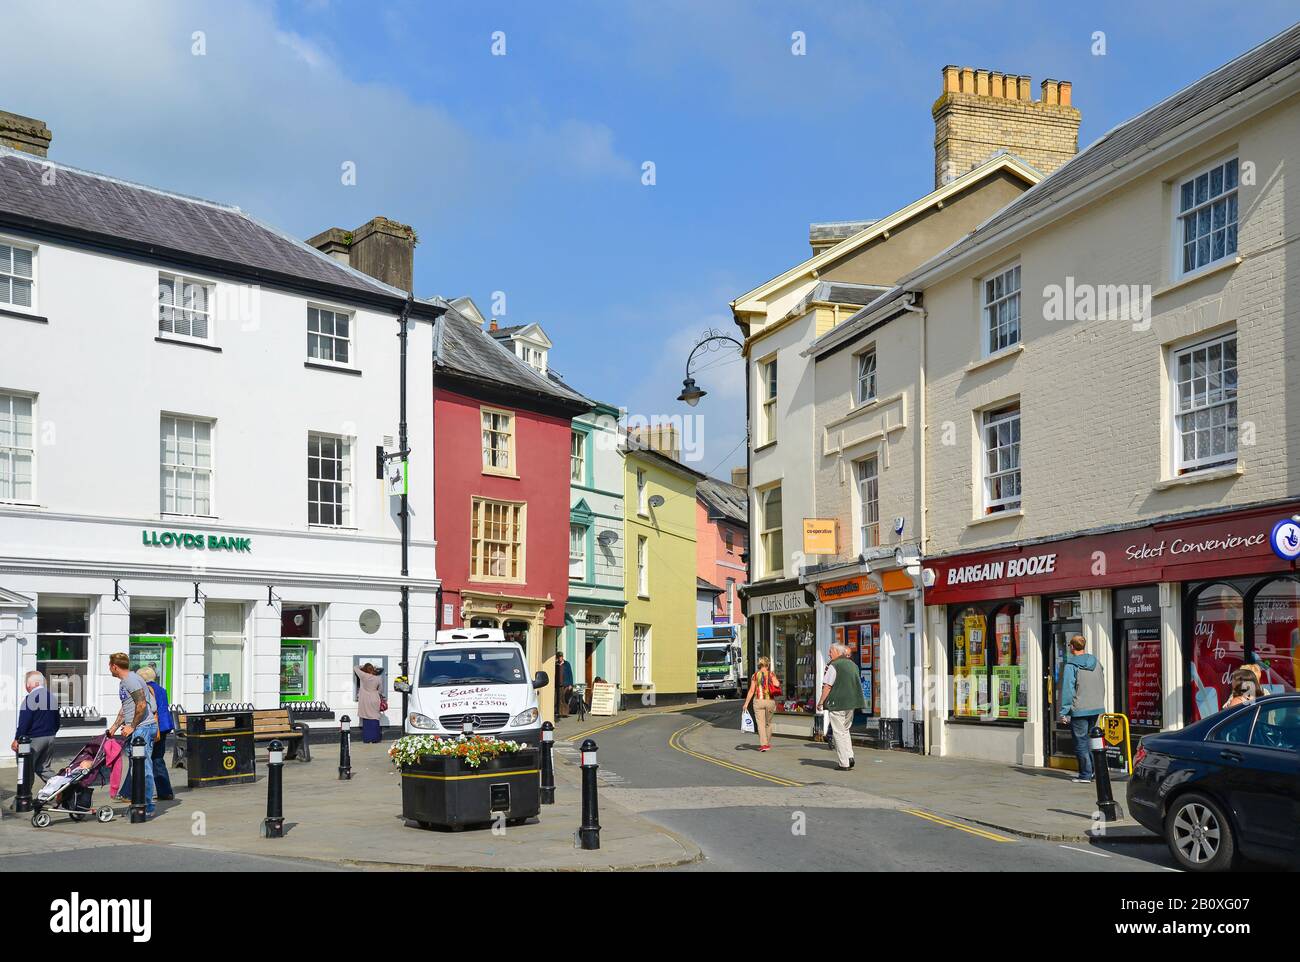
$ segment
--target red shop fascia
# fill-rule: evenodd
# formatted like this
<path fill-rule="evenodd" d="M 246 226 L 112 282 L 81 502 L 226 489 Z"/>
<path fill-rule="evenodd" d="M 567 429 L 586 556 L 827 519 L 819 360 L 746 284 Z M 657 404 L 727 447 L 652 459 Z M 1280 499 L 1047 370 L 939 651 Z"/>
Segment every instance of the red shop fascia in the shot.
<path fill-rule="evenodd" d="M 1158 523 L 1094 535 L 1085 535 L 924 561 L 924 567 L 934 572 L 934 584 L 925 589 L 925 604 L 938 605 L 1164 582 L 1188 582 L 1277 573 L 1296 573 L 1297 564 L 1278 557 L 1269 541 L 1275 523 L 1300 513 L 1300 500 L 1272 507 L 1243 510 Z"/>

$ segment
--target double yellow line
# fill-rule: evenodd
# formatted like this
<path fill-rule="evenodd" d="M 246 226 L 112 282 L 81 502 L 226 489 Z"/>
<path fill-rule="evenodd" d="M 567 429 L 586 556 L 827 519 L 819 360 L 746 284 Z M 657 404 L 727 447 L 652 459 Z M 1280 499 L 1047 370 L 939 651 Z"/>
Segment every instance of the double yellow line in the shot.
<path fill-rule="evenodd" d="M 711 756 L 696 752 L 684 746 L 681 739 L 685 734 L 702 726 L 705 721 L 700 721 L 679 730 L 669 737 L 668 745 L 676 750 L 695 758 L 741 774 L 764 780 L 782 787 L 798 788 L 803 787 L 802 783 L 745 767 Z"/>
<path fill-rule="evenodd" d="M 1015 841 L 1010 838 L 943 818 L 934 814 L 912 809 L 901 809 L 900 811 L 944 826 L 962 831 L 991 841 L 1005 843 Z"/>
<path fill-rule="evenodd" d="M 571 736 L 567 736 L 564 740 L 571 743 L 580 741 L 590 736 L 630 723 L 639 719 L 657 717 L 669 714 L 683 712 L 700 706 L 689 704 L 678 707 L 663 709 L 647 712 L 642 712 L 630 714 L 623 718 Z"/>

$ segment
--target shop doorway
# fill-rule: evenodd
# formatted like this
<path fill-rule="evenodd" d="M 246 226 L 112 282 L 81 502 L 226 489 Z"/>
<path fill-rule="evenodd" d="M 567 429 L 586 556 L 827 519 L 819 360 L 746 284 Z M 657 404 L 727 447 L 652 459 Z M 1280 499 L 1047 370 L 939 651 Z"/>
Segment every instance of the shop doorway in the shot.
<path fill-rule="evenodd" d="M 878 604 L 832 609 L 833 638 L 835 642 L 848 648 L 850 656 L 857 666 L 867 710 L 855 712 L 853 722 L 854 726 L 864 725 L 868 718 L 879 715 L 879 645 L 880 633 Z M 820 683 L 816 688 L 820 693 Z"/>
<path fill-rule="evenodd" d="M 1074 754 L 1074 739 L 1068 724 L 1063 724 L 1060 719 L 1060 697 L 1062 677 L 1071 637 L 1082 632 L 1081 604 L 1078 594 L 1044 599 L 1043 659 L 1045 675 L 1044 728 L 1046 735 L 1045 754 L 1050 768 L 1078 769 Z"/>
<path fill-rule="evenodd" d="M 129 617 L 129 653 L 132 669 L 137 671 L 147 666 L 154 670 L 157 682 L 171 695 L 173 688 L 172 673 L 174 642 L 170 607 L 165 605 L 153 606 L 132 606 Z"/>
<path fill-rule="evenodd" d="M 1114 664 L 1118 666 L 1114 703 L 1129 719 L 1132 740 L 1135 744 L 1141 735 L 1158 732 L 1163 726 L 1163 673 L 1158 596 L 1158 586 L 1151 585 L 1146 587 L 1118 589 L 1114 592 L 1115 634 L 1115 653 Z"/>

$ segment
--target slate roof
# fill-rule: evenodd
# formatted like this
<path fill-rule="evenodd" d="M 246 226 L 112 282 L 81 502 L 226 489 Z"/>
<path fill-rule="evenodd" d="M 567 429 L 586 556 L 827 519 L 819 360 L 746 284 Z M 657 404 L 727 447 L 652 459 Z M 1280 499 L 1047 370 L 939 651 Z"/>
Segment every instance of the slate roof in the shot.
<path fill-rule="evenodd" d="M 442 298 L 436 298 L 429 302 L 445 309 L 435 341 L 435 370 L 446 370 L 467 379 L 506 391 L 533 395 L 543 400 L 571 408 L 575 414 L 590 410 L 595 404 L 557 379 L 540 374 L 480 326 Z"/>
<path fill-rule="evenodd" d="M 1300 24 L 1299 22 L 1111 130 L 1050 175 L 1019 196 L 962 239 L 920 266 L 896 285 L 817 342 L 838 340 L 854 325 L 910 292 L 913 280 L 947 259 L 962 255 L 1010 223 L 1065 197 L 1108 168 L 1118 168 L 1159 138 L 1300 59 Z"/>
<path fill-rule="evenodd" d="M 721 480 L 707 477 L 697 483 L 697 497 L 705 504 L 711 518 L 719 517 L 742 526 L 748 525 L 747 496 L 745 489 Z"/>
<path fill-rule="evenodd" d="M 813 223 L 809 225 L 809 238 L 811 243 L 821 243 L 844 240 L 876 223 L 875 219 L 863 220 Z"/>
<path fill-rule="evenodd" d="M 722 594 L 724 589 L 714 585 L 703 578 L 697 575 L 697 592 L 701 590 L 707 591 L 714 594 Z"/>
<path fill-rule="evenodd" d="M 182 195 L 59 164 L 13 149 L 0 147 L 0 225 L 37 230 L 84 242 L 98 243 L 161 259 L 178 259 L 211 269 L 258 276 L 270 281 L 358 295 L 365 299 L 405 299 L 406 293 L 350 268 L 310 246 L 257 220 L 236 207 Z M 45 175 L 51 168 L 54 175 L 52 184 Z"/>

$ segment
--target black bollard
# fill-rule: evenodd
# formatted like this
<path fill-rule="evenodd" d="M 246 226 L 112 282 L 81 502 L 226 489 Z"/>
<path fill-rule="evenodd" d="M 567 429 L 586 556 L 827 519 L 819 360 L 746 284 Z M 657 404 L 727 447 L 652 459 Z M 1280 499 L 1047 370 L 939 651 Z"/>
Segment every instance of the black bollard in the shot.
<path fill-rule="evenodd" d="M 340 720 L 340 739 L 339 780 L 350 780 L 352 776 L 350 757 L 350 716 L 344 715 Z"/>
<path fill-rule="evenodd" d="M 129 822 L 133 824 L 147 821 L 145 790 L 146 785 L 144 764 L 148 764 L 144 736 L 134 735 L 130 743 L 130 760 L 131 798 Z"/>
<path fill-rule="evenodd" d="M 25 735 L 18 738 L 17 771 L 17 793 L 15 801 L 15 812 L 21 813 L 31 811 L 33 807 L 32 799 L 33 772 L 30 739 Z"/>
<path fill-rule="evenodd" d="M 581 825 L 579 831 L 579 848 L 586 850 L 596 850 L 600 848 L 600 827 L 598 819 L 597 778 L 597 744 L 589 737 L 581 744 L 582 796 Z"/>
<path fill-rule="evenodd" d="M 1113 797 L 1105 751 L 1103 731 L 1098 725 L 1094 725 L 1089 733 L 1090 745 L 1094 768 L 1094 778 L 1096 785 L 1098 812 L 1100 811 L 1105 822 L 1118 820 L 1118 807 Z"/>
<path fill-rule="evenodd" d="M 554 725 L 548 721 L 543 723 L 541 731 L 541 745 L 540 800 L 542 804 L 555 804 L 555 786 L 552 754 L 554 738 Z"/>
<path fill-rule="evenodd" d="M 283 826 L 283 783 L 284 745 L 278 740 L 273 740 L 269 747 L 267 813 L 263 825 L 263 836 L 269 838 L 282 838 L 284 833 Z"/>

